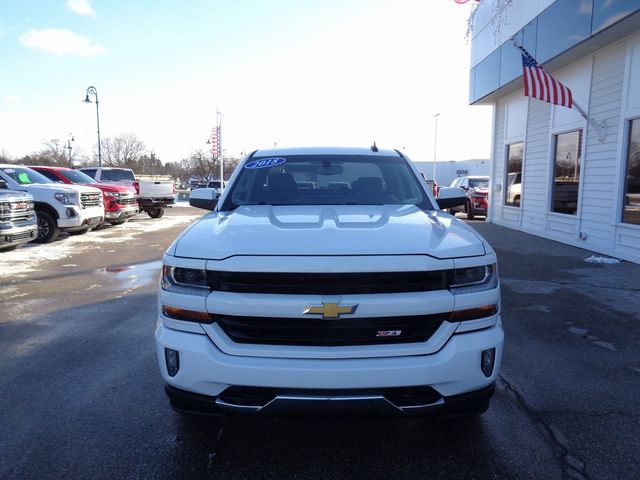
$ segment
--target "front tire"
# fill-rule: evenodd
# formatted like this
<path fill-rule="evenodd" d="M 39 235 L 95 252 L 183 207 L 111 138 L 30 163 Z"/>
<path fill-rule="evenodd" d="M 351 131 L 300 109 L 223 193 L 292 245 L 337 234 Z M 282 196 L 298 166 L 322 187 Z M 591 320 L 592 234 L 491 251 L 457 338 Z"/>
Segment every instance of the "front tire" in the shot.
<path fill-rule="evenodd" d="M 38 235 L 34 242 L 41 243 L 48 243 L 54 241 L 58 237 L 60 230 L 54 217 L 45 211 L 36 211 L 37 217 Z"/>
<path fill-rule="evenodd" d="M 474 220 L 475 218 L 475 216 L 471 202 L 467 202 L 466 213 L 467 211 L 467 219 L 470 220 Z"/>
<path fill-rule="evenodd" d="M 155 207 L 157 208 L 152 208 L 146 211 L 148 212 L 149 217 L 154 218 L 159 218 L 163 216 L 164 214 L 164 208 L 160 207 Z"/>

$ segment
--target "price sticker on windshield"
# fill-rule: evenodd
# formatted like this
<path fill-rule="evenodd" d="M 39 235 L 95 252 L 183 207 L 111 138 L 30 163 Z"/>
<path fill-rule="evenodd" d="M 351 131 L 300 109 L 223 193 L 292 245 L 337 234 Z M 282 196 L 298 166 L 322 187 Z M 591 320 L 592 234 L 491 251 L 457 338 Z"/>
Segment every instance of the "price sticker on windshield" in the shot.
<path fill-rule="evenodd" d="M 272 157 L 270 158 L 266 158 L 252 161 L 246 164 L 244 168 L 248 169 L 252 169 L 267 168 L 279 165 L 286 163 L 286 159 L 281 157 Z"/>
<path fill-rule="evenodd" d="M 25 184 L 32 183 L 27 173 L 19 173 L 18 176 L 18 180 L 21 184 Z"/>

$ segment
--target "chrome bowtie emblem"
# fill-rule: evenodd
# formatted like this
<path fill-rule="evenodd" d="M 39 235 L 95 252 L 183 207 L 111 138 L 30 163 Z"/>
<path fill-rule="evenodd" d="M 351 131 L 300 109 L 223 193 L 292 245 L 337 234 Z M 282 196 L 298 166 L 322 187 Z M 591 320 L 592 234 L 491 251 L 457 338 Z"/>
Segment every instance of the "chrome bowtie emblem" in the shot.
<path fill-rule="evenodd" d="M 335 319 L 340 318 L 340 314 L 353 314 L 356 310 L 358 305 L 342 305 L 342 306 L 337 303 L 323 303 L 319 306 L 308 305 L 305 309 L 303 313 L 306 314 L 321 314 L 323 319 Z"/>

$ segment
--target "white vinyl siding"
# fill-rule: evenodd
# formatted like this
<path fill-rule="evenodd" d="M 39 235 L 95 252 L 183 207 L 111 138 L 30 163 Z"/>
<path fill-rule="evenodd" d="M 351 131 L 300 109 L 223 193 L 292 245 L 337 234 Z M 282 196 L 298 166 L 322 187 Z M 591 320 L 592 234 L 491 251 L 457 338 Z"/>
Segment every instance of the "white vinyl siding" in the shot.
<path fill-rule="evenodd" d="M 607 137 L 602 143 L 599 139 L 597 131 L 590 126 L 587 131 L 585 160 L 583 164 L 582 219 L 581 230 L 586 237 L 585 248 L 597 250 L 613 250 L 618 194 L 616 190 L 618 169 L 620 162 L 618 155 L 620 118 L 626 54 L 624 44 L 595 56 L 593 63 L 592 89 L 589 110 L 590 115 L 599 122 L 607 121 Z"/>
<path fill-rule="evenodd" d="M 490 191 L 491 195 L 489 203 L 489 208 L 491 208 L 491 221 L 501 224 L 502 219 L 503 192 L 505 187 L 503 178 L 504 178 L 505 147 L 504 140 L 506 112 L 506 101 L 498 101 L 494 108 L 494 116 L 495 114 L 494 126 L 493 151 L 491 155 L 492 159 L 491 178 L 495 179 L 495 183 L 491 186 Z M 496 183 L 500 188 L 496 188 Z"/>
<path fill-rule="evenodd" d="M 529 105 L 527 135 L 525 141 L 522 206 L 523 224 L 527 224 L 525 228 L 543 232 L 546 228 L 546 221 L 548 206 L 549 164 L 550 160 L 549 153 L 551 110 L 550 104 L 536 100 L 531 100 Z"/>

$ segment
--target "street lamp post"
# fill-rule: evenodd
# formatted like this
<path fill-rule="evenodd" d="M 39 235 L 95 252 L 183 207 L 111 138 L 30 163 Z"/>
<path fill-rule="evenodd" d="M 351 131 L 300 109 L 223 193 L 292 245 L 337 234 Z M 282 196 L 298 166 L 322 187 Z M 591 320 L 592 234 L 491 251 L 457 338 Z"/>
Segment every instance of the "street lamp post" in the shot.
<path fill-rule="evenodd" d="M 84 102 L 87 103 L 92 103 L 88 95 L 93 95 L 95 98 L 96 109 L 97 127 L 98 149 L 98 159 L 99 167 L 101 167 L 101 146 L 100 135 L 99 112 L 99 104 L 97 90 L 94 86 L 89 86 L 86 91 L 86 96 Z"/>
<path fill-rule="evenodd" d="M 71 142 L 75 141 L 73 134 L 70 133 L 68 137 L 67 143 L 68 157 L 69 166 L 71 167 L 72 165 L 72 152 L 73 148 L 71 144 Z"/>
<path fill-rule="evenodd" d="M 438 118 L 441 114 L 437 113 L 432 116 L 435 118 L 434 145 L 433 164 L 433 175 L 432 179 L 435 185 L 436 179 L 435 180 L 436 175 L 436 166 L 437 144 L 437 134 L 438 122 Z"/>

